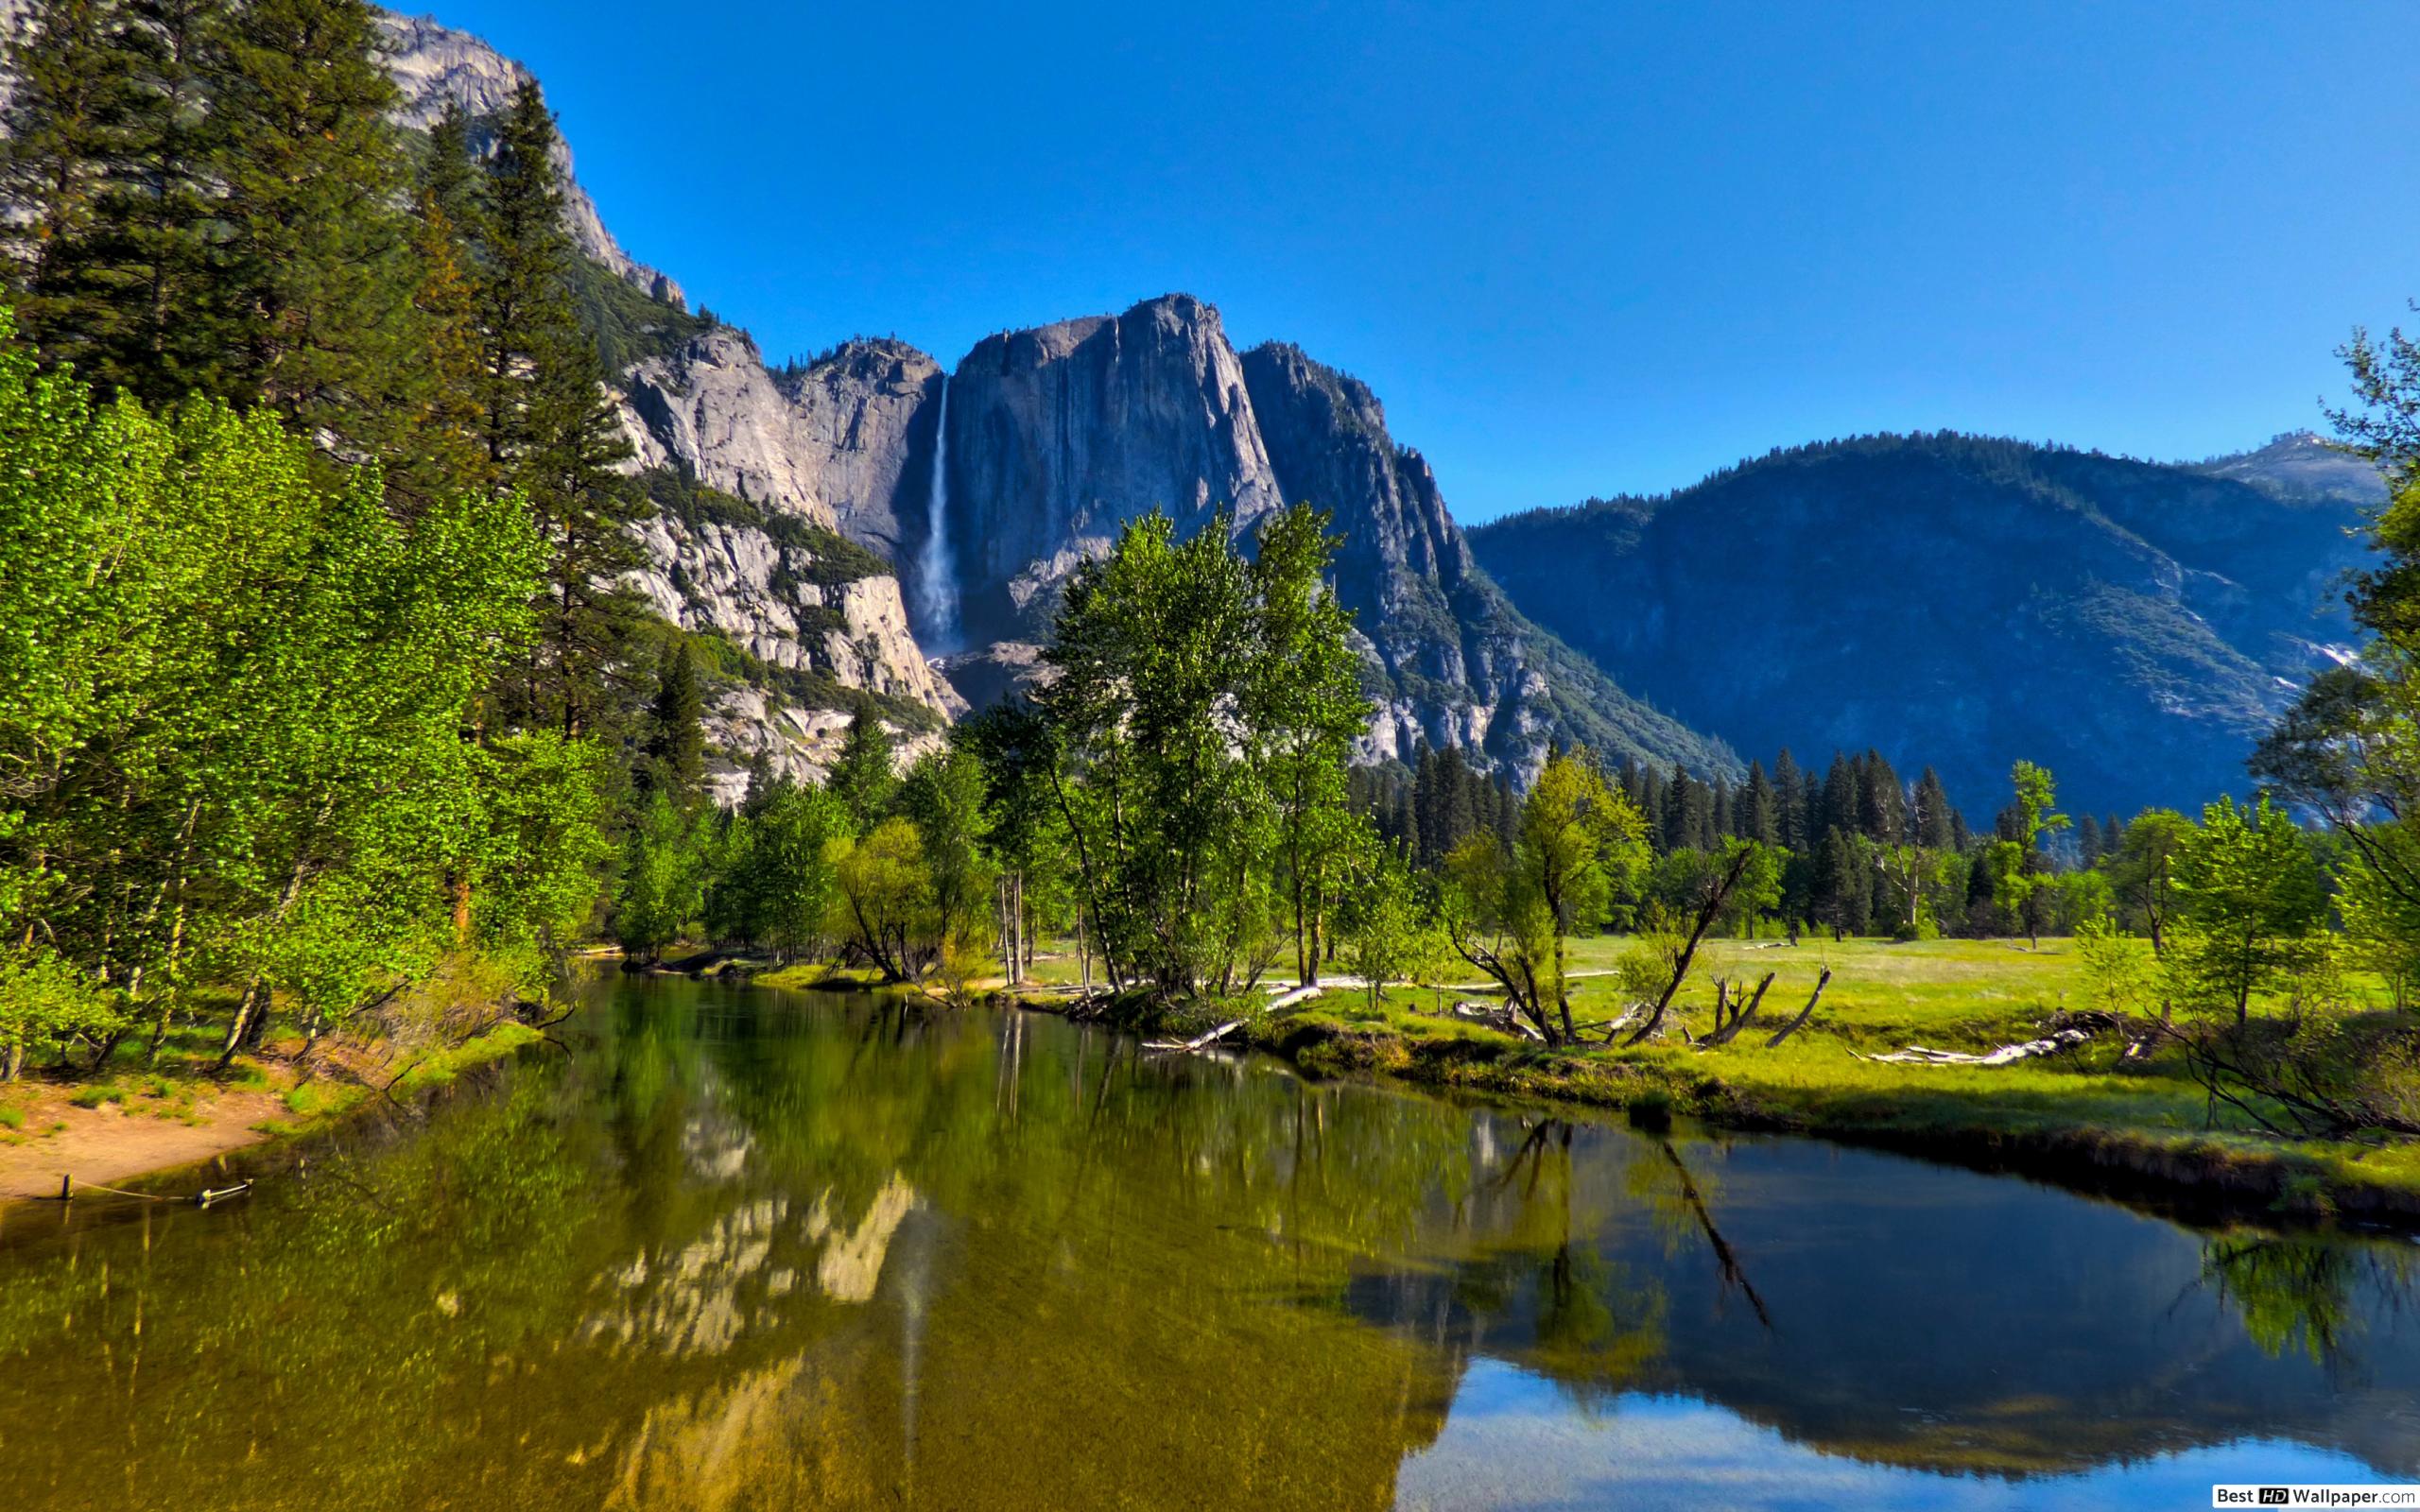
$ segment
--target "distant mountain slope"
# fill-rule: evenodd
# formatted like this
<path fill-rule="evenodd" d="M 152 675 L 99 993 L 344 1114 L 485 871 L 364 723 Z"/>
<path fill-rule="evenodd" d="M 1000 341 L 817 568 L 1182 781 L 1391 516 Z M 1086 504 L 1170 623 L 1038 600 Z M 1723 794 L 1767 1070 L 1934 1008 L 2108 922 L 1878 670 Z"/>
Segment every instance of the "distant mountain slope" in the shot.
<path fill-rule="evenodd" d="M 2001 801 L 2007 767 L 2020 756 L 2051 765 L 2067 803 L 2093 811 L 2194 802 L 2247 785 L 2241 761 L 2298 682 L 2351 635 L 2331 587 L 2360 552 L 2346 534 L 2366 503 L 2360 473 L 2302 437 L 2197 467 L 2165 466 L 2015 442 L 1942 434 L 1869 438 L 1772 453 L 1667 498 L 1605 500 L 1513 516 L 1470 533 L 1478 558 L 1525 612 L 1591 656 L 1623 685 L 1749 752 L 1876 747 L 1899 765 L 1935 763 L 1961 805 L 1987 814 Z"/>

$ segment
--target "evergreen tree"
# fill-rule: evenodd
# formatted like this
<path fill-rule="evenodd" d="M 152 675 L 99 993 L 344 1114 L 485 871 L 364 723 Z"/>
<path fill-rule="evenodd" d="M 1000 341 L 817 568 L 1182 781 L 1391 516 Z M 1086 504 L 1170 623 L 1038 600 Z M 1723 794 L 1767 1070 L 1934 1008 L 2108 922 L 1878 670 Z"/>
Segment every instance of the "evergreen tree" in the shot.
<path fill-rule="evenodd" d="M 750 758 L 748 781 L 739 811 L 742 816 L 752 818 L 761 814 L 778 788 L 788 780 L 776 777 L 768 748 L 760 747 Z"/>
<path fill-rule="evenodd" d="M 1701 802 L 1695 790 L 1697 785 L 1685 769 L 1676 763 L 1666 782 L 1662 830 L 1657 849 L 1665 853 L 1696 846 L 1696 814 Z"/>
<path fill-rule="evenodd" d="M 98 208 L 121 145 L 120 124 L 128 95 L 130 56 L 118 38 L 113 8 L 98 0 L 35 0 L 8 56 L 13 94 L 4 117 L 7 141 L 0 145 L 0 189 L 15 213 L 0 224 L 10 259 L 10 294 L 20 335 L 36 344 L 47 361 L 92 367 L 92 354 L 106 337 L 107 311 L 95 307 L 88 276 Z"/>
<path fill-rule="evenodd" d="M 1887 845 L 1900 843 L 1904 837 L 1904 800 L 1899 780 L 1890 765 L 1877 750 L 1870 748 L 1858 761 L 1858 833 Z"/>
<path fill-rule="evenodd" d="M 2099 820 L 2088 813 L 2081 816 L 2077 824 L 2079 865 L 2083 869 L 2090 869 L 2097 866 L 2103 852 L 2102 831 Z"/>
<path fill-rule="evenodd" d="M 389 115 L 397 91 L 382 61 L 374 9 L 361 0 L 244 0 L 216 30 L 209 107 L 199 127 L 217 189 L 212 263 L 199 306 L 178 316 L 216 355 L 215 390 L 236 404 L 263 404 L 345 459 L 403 453 L 415 414 L 407 399 L 424 370 L 412 345 L 409 308 L 414 279 L 404 206 L 408 163 Z"/>
<path fill-rule="evenodd" d="M 1916 845 L 1928 850 L 1957 849 L 1960 845 L 1956 831 L 1959 823 L 1941 779 L 1933 766 L 1926 765 L 1915 788 L 1914 838 Z"/>
<path fill-rule="evenodd" d="M 607 397 L 595 343 L 579 325 L 574 292 L 576 251 L 562 224 L 562 191 L 555 163 L 556 128 L 535 81 L 524 81 L 498 124 L 478 221 L 482 255 L 479 309 L 483 426 L 490 463 L 503 486 L 521 491 L 554 551 L 548 593 L 541 612 L 540 645 L 522 677 L 516 713 L 529 722 L 557 723 L 570 734 L 592 728 L 617 707 L 629 644 L 643 610 L 620 578 L 641 560 L 641 547 L 628 527 L 649 510 L 644 495 L 616 471 L 631 453 Z"/>
<path fill-rule="evenodd" d="M 1778 754 L 1772 780 L 1776 798 L 1776 819 L 1779 842 L 1793 852 L 1803 854 L 1811 850 L 1806 792 L 1806 780 L 1787 747 Z"/>
<path fill-rule="evenodd" d="M 127 0 L 120 33 L 128 67 L 115 118 L 117 140 L 109 181 L 97 198 L 87 281 L 93 301 L 95 344 L 85 367 L 92 380 L 158 404 L 193 391 L 221 392 L 223 355 L 212 342 L 217 322 L 192 318 L 212 306 L 218 184 L 205 124 L 209 69 L 218 58 L 228 9 L 225 0 Z"/>
<path fill-rule="evenodd" d="M 448 493 L 493 485 L 498 471 L 486 447 L 480 279 L 482 231 L 478 172 L 473 160 L 469 122 L 458 105 L 449 102 L 428 133 L 414 191 L 411 243 L 416 281 L 411 301 L 417 342 L 425 367 L 408 466 L 389 468 L 389 488 L 415 507 Z"/>
<path fill-rule="evenodd" d="M 1735 820 L 1736 833 L 1740 837 L 1770 846 L 1784 844 L 1779 802 L 1774 784 L 1768 777 L 1760 761 L 1752 761 L 1746 783 L 1738 801 Z"/>
<path fill-rule="evenodd" d="M 1819 918 L 1833 929 L 1836 937 L 1864 934 L 1869 920 L 1871 885 L 1870 868 L 1863 864 L 1861 837 L 1836 825 L 1827 830 L 1818 849 Z"/>
<path fill-rule="evenodd" d="M 704 771 L 703 697 L 690 644 L 684 636 L 663 659 L 655 695 L 650 707 L 642 784 L 649 790 L 667 793 L 680 802 L 692 802 L 700 792 Z"/>
<path fill-rule="evenodd" d="M 1666 833 L 1668 799 L 1666 784 L 1661 776 L 1651 766 L 1643 769 L 1641 775 L 1641 794 L 1636 806 L 1641 814 L 1647 837 L 1659 853 L 1668 849 Z"/>
<path fill-rule="evenodd" d="M 1836 829 L 1850 834 L 1862 833 L 1863 807 L 1858 765 L 1837 750 L 1823 782 L 1821 800 L 1810 822 L 1824 831 Z"/>
<path fill-rule="evenodd" d="M 840 802 L 856 835 L 868 835 L 890 812 L 898 782 L 893 746 L 889 731 L 870 703 L 861 703 L 856 711 L 825 786 Z"/>

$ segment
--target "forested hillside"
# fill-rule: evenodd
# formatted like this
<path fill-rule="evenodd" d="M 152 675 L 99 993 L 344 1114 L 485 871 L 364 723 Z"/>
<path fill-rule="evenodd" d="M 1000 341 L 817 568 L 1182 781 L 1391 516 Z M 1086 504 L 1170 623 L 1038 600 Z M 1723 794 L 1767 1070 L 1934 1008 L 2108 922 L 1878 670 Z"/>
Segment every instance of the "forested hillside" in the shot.
<path fill-rule="evenodd" d="M 2347 533 L 2383 492 L 2362 464 L 2288 438 L 2267 451 L 2187 469 L 2005 440 L 1939 434 L 1875 437 L 1774 452 L 1666 498 L 1615 498 L 1510 517 L 1471 532 L 1480 561 L 1520 606 L 1645 697 L 1744 748 L 1876 748 L 1895 762 L 1932 762 L 1961 805 L 1982 806 L 2020 753 L 2054 764 L 2076 802 L 2122 812 L 2249 788 L 2243 762 L 2297 687 L 2352 639 L 2338 580 L 2364 553 Z"/>

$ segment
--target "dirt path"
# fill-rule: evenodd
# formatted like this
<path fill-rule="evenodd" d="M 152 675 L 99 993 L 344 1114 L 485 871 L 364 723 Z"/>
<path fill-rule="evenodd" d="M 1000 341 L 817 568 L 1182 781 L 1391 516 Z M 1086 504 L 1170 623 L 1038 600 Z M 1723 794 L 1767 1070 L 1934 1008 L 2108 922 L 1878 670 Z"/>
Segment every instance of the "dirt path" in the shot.
<path fill-rule="evenodd" d="M 210 1091 L 192 1103 L 160 1100 L 130 1091 L 125 1100 L 84 1108 L 69 1101 L 74 1088 L 11 1088 L 6 1103 L 24 1111 L 23 1127 L 0 1132 L 16 1143 L 0 1140 L 0 1202 L 58 1194 L 61 1175 L 72 1175 L 78 1183 L 113 1184 L 143 1174 L 196 1162 L 264 1141 L 253 1125 L 287 1115 L 284 1104 L 271 1092 L 233 1089 Z"/>

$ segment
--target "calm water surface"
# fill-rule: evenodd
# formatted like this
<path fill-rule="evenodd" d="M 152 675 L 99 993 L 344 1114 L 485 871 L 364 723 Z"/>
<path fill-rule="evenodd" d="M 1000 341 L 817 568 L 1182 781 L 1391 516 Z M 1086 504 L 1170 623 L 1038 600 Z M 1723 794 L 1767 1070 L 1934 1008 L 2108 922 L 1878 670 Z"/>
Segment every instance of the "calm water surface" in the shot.
<path fill-rule="evenodd" d="M 1797 1140 L 1639 1134 L 1296 1077 L 1267 1061 L 1137 1059 L 1132 1041 L 1044 1017 L 928 1013 L 864 1000 L 619 979 L 597 984 L 570 1045 L 476 1075 L 411 1130 L 355 1133 L 265 1170 L 253 1197 L 213 1211 L 136 1202 L 23 1208 L 0 1216 L 0 1508 L 527 1508 L 990 1507 L 2206 1506 L 2214 1480 L 2420 1481 L 2420 1248 L 2408 1241 L 2207 1233 L 2027 1183 Z"/>

